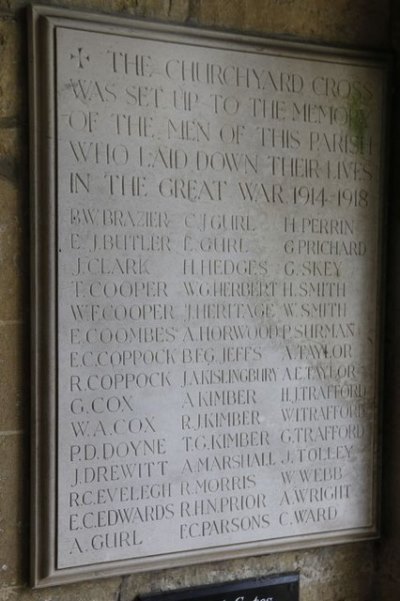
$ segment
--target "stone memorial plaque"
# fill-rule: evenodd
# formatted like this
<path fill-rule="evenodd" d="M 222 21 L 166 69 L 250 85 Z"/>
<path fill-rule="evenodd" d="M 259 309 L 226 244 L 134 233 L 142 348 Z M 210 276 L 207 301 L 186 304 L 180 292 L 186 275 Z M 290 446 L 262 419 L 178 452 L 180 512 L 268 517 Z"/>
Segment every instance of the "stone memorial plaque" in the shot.
<path fill-rule="evenodd" d="M 194 600 L 199 601 L 299 601 L 299 576 L 296 572 L 283 574 L 273 575 L 264 578 L 250 579 L 235 582 L 231 582 L 220 584 L 215 584 L 179 590 L 171 592 L 142 595 L 138 598 L 141 601 L 190 601 Z"/>
<path fill-rule="evenodd" d="M 34 477 L 33 579 L 36 586 L 231 557 L 369 538 L 377 536 L 377 435 L 379 384 L 385 95 L 388 67 L 385 57 L 163 25 L 36 6 L 31 23 L 33 253 Z"/>

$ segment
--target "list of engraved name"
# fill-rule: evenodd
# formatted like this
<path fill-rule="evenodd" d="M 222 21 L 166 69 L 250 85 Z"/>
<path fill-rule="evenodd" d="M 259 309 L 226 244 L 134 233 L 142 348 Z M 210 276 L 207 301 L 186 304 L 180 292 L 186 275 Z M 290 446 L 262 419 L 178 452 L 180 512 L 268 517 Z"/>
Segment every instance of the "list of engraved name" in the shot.
<path fill-rule="evenodd" d="M 379 79 L 357 65 L 345 65 L 123 37 L 58 28 L 57 36 L 58 234 L 58 317 L 59 323 L 58 492 L 59 568 L 76 565 L 365 527 L 371 523 L 376 382 L 379 192 Z"/>

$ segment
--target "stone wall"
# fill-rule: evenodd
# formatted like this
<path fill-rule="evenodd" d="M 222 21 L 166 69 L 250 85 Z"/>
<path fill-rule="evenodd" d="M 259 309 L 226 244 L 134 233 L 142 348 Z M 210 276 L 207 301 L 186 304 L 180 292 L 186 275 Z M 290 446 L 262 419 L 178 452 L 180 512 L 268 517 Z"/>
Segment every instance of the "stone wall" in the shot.
<path fill-rule="evenodd" d="M 29 192 L 28 169 L 28 124 L 26 14 L 24 0 L 0 0 L 0 408 L 0 601 L 130 601 L 139 593 L 254 576 L 288 570 L 301 570 L 301 601 L 389 601 L 398 599 L 400 545 L 400 504 L 395 492 L 400 470 L 394 466 L 386 472 L 386 497 L 393 500 L 385 504 L 384 543 L 362 543 L 258 557 L 104 580 L 32 592 L 28 585 L 29 557 L 29 312 Z M 205 26 L 230 29 L 360 47 L 387 49 L 393 44 L 400 46 L 400 20 L 390 12 L 389 0 L 63 0 L 52 0 L 47 4 Z M 390 412 L 391 427 L 385 452 L 389 459 L 395 451 L 400 458 L 400 438 L 396 432 L 396 425 L 400 420 L 400 409 Z M 400 210 L 394 208 L 391 216 L 394 226 L 400 219 Z M 389 391 L 393 399 L 399 387 L 394 378 Z M 398 360 L 393 353 L 390 357 L 390 369 L 395 371 Z M 390 287 L 391 298 L 395 301 L 400 294 Z M 392 329 L 392 341 L 400 340 L 400 334 Z M 400 251 L 391 245 L 391 256 Z M 396 317 L 393 310 L 388 319 Z M 379 570 L 384 577 L 379 580 Z"/>

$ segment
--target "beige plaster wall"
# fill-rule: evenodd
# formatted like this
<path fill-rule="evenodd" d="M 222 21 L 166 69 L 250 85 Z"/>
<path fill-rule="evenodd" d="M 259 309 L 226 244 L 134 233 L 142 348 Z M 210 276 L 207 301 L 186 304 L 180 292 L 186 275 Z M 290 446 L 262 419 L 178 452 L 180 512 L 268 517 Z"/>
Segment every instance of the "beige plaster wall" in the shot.
<path fill-rule="evenodd" d="M 392 531 L 387 544 L 365 543 L 259 557 L 105 580 L 32 592 L 28 586 L 29 537 L 29 279 L 28 124 L 26 18 L 24 0 L 0 0 L 0 601 L 129 601 L 138 593 L 267 574 L 287 570 L 301 570 L 301 601 L 396 601 L 400 596 L 400 560 L 396 550 L 400 545 L 400 520 L 399 499 L 388 489 L 393 502 L 387 509 L 399 513 L 392 529 L 387 519 L 385 532 Z M 400 44 L 400 27 L 390 27 L 396 21 L 390 18 L 389 0 L 62 0 L 52 0 L 48 4 L 200 25 L 286 36 L 338 44 L 349 44 L 361 47 L 389 48 L 392 28 L 395 42 Z M 400 436 L 392 435 L 386 452 L 398 451 Z M 377 568 L 390 580 L 385 586 L 386 578 L 379 583 Z M 400 220 L 398 209 L 394 220 Z M 395 356 L 391 364 L 396 367 Z"/>

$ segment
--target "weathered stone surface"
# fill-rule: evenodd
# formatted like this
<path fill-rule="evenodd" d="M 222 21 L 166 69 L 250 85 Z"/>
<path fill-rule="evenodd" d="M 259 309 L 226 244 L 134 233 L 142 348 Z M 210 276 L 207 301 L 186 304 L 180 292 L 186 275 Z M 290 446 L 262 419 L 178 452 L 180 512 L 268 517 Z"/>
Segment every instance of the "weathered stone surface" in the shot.
<path fill-rule="evenodd" d="M 117 10 L 125 11 L 133 15 L 138 16 L 152 18 L 174 20 L 172 21 L 181 22 L 188 18 L 190 5 L 189 0 L 119 0 Z"/>
<path fill-rule="evenodd" d="M 131 16 L 151 18 L 162 20 L 171 20 L 177 22 L 185 21 L 189 16 L 190 4 L 190 0 L 65 0 L 62 2 L 55 0 L 49 0 L 46 5 L 55 6 L 61 6 L 73 9 L 89 10 L 94 11 L 110 13 L 126 13 Z M 12 15 L 30 4 L 28 0 L 0 0 L 0 16 L 2 12 L 6 15 Z"/>
<path fill-rule="evenodd" d="M 134 576 L 125 579 L 121 589 L 121 601 L 129 601 L 141 593 L 164 591 L 237 579 L 256 577 L 279 572 L 300 570 L 301 600 L 318 601 L 322 598 L 326 601 L 367 601 L 374 575 L 373 562 L 373 543 L 334 547 L 303 552 L 286 553 L 253 558 L 199 565 L 194 569 L 178 569 Z M 358 577 L 354 578 L 356 572 Z"/>
<path fill-rule="evenodd" d="M 0 551 L 0 596 L 3 587 L 10 585 L 15 586 L 25 585 L 28 583 L 29 563 L 28 557 L 26 554 L 27 541 L 29 540 L 29 531 L 27 526 L 23 526 L 21 522 L 14 525 L 8 524 L 4 531 L 1 528 L 2 544 Z"/>
<path fill-rule="evenodd" d="M 363 601 L 374 599 L 381 601 L 398 601 L 400 586 L 398 578 L 400 562 L 398 551 L 399 542 L 395 535 L 382 558 L 383 581 L 380 593 L 375 595 L 372 587 L 374 548 L 372 544 L 353 545 L 229 562 L 209 564 L 182 569 L 144 574 L 125 579 L 120 592 L 120 578 L 32 592 L 27 585 L 16 587 L 9 584 L 17 581 L 16 573 L 26 574 L 26 570 L 11 567 L 28 560 L 28 539 L 25 532 L 22 539 L 15 518 L 8 511 L 6 518 L 13 524 L 9 531 L 11 536 L 0 531 L 0 553 L 8 567 L 1 581 L 4 588 L 0 589 L 0 601 L 112 601 L 121 595 L 121 601 L 131 601 L 138 592 L 173 588 L 195 584 L 228 580 L 285 569 L 301 569 L 302 601 Z M 388 46 L 390 42 L 388 27 L 389 15 L 389 0 L 317 0 L 191 0 L 190 18 L 195 25 L 223 27 L 267 33 L 291 35 L 318 40 L 365 46 Z M 18 24 L 4 19 L 0 21 L 1 44 L 0 85 L 0 117 L 15 118 L 21 113 L 22 100 L 26 99 L 22 80 L 18 75 L 26 66 L 26 56 L 20 53 L 20 41 L 26 34 L 22 19 Z M 134 15 L 163 19 L 182 20 L 186 18 L 186 2 L 170 2 L 109 0 L 79 0 L 69 1 L 52 1 L 53 5 L 111 12 L 124 11 Z M 21 289 L 25 290 L 23 303 L 25 310 L 29 311 L 28 286 L 18 284 L 25 276 L 14 273 L 14 283 L 10 286 L 2 263 L 0 294 L 0 319 L 13 319 L 21 314 Z M 16 468 L 15 454 L 9 447 L 11 438 L 7 437 L 0 446 L 3 459 L 0 469 L 0 489 L 17 503 L 22 497 L 26 512 L 29 506 L 29 494 L 16 492 L 16 481 L 12 485 L 5 465 L 12 463 L 20 489 L 28 476 L 28 460 L 23 476 Z M 25 187 L 23 202 L 14 203 L 6 223 L 22 224 L 25 218 L 23 210 L 28 201 Z M 26 0 L 0 0 L 0 12 L 12 14 L 28 4 Z M 394 502 L 386 521 L 385 535 L 399 525 L 398 506 Z M 19 358 L 14 367 L 10 365 L 10 380 L 28 380 L 28 369 L 21 375 Z M 5 190 L 16 195 L 16 187 L 3 179 L 0 184 L 0 203 L 3 207 Z M 393 465 L 389 478 L 398 478 L 398 460 L 393 454 L 390 458 Z M 396 36 L 400 40 L 400 19 L 393 16 L 392 25 Z M 397 404 L 397 393 L 386 396 L 390 404 Z M 397 436 L 399 421 L 391 423 L 393 436 Z M 28 341 L 29 333 L 27 327 L 21 335 Z M 21 235 L 20 226 L 14 226 L 17 237 Z M 24 264 L 29 261 L 28 253 L 24 250 Z M 26 127 L 22 133 L 27 146 L 27 133 Z M 26 438 L 23 444 L 27 450 L 30 443 Z M 1 409 L 1 420 L 3 425 L 3 403 Z M 13 248 L 21 249 L 19 241 Z M 2 343 L 7 346 L 7 334 Z M 7 352 L 2 344 L 1 354 Z M 20 408 L 14 407 L 16 416 Z M 394 1 L 393 9 L 398 9 Z"/>
<path fill-rule="evenodd" d="M 10 121 L 7 119 L 0 122 L 0 176 L 5 178 L 17 184 L 25 184 L 26 190 L 28 186 L 27 161 L 27 141 L 25 132 L 25 140 L 21 129 L 11 126 L 7 127 L 3 125 L 4 121 Z M 25 180 L 20 180 L 23 175 Z"/>
<path fill-rule="evenodd" d="M 97 582 L 85 583 L 78 585 L 71 585 L 44 590 L 30 590 L 27 586 L 0 588 L 0 601 L 72 601 L 75 599 L 81 601 L 105 601 L 118 600 L 119 598 L 121 579 L 108 579 Z"/>
<path fill-rule="evenodd" d="M 0 158 L 0 268 L 2 284 L 0 288 L 0 321 L 19 320 L 29 311 L 27 302 L 29 295 L 29 287 L 28 270 L 29 258 L 26 252 L 28 245 L 27 197 L 22 195 L 27 191 L 22 185 L 18 186 L 16 182 L 11 180 L 8 176 L 12 176 L 13 162 L 5 158 L 2 165 Z M 1 170 L 6 171 L 7 177 L 2 176 Z"/>
<path fill-rule="evenodd" d="M 6 18 L 0 18 L 0 53 L 1 57 L 0 66 L 0 119 L 19 116 L 25 99 L 25 92 L 26 88 L 24 78 L 24 66 L 26 62 L 22 60 L 22 38 L 23 32 L 20 24 L 17 24 L 14 20 Z"/>
<path fill-rule="evenodd" d="M 369 3 L 362 0 L 355 2 L 348 0 L 342 0 L 332 3 L 321 0 L 306 0 L 302 3 L 295 0 L 269 0 L 262 2 L 255 0 L 238 0 L 215 2 L 207 0 L 199 0 L 194 6 L 191 17 L 200 23 L 221 27 L 252 30 L 256 32 L 291 35 L 318 40 L 357 45 L 374 46 L 386 44 L 389 21 L 389 4 L 383 5 L 377 0 Z"/>
<path fill-rule="evenodd" d="M 26 377 L 27 369 L 29 362 L 29 340 L 27 336 L 27 325 L 8 323 L 0 326 L 0 396 L 1 418 L 1 431 L 19 431 L 28 427 L 29 405 L 29 384 Z"/>
<path fill-rule="evenodd" d="M 29 467 L 26 443 L 22 434 L 12 434 L 8 435 L 0 434 L 0 473 L 1 477 L 0 496 L 0 532 L 1 536 L 0 557 L 0 585 L 16 585 L 26 581 L 28 564 L 27 545 L 27 529 L 29 505 L 25 501 L 28 497 L 28 489 Z"/>

